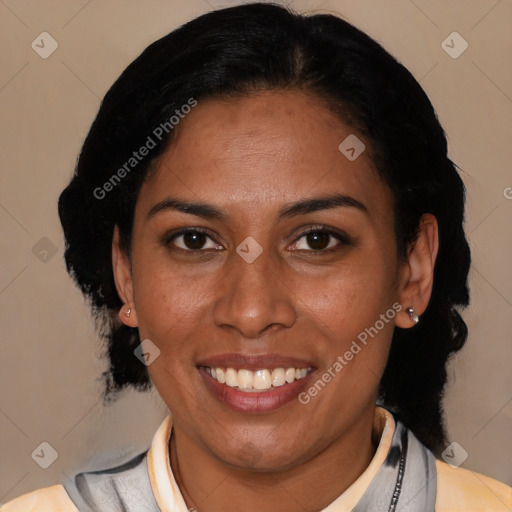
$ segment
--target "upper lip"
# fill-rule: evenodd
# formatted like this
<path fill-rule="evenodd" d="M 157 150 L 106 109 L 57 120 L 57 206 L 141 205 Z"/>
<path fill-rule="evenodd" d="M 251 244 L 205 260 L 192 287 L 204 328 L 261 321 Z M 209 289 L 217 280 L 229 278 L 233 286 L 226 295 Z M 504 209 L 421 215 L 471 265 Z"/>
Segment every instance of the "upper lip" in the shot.
<path fill-rule="evenodd" d="M 201 366 L 217 368 L 219 367 L 230 368 L 241 368 L 255 371 L 262 369 L 289 368 L 306 368 L 313 367 L 312 362 L 299 358 L 268 353 L 260 354 L 225 353 L 207 357 L 198 361 L 196 366 Z"/>

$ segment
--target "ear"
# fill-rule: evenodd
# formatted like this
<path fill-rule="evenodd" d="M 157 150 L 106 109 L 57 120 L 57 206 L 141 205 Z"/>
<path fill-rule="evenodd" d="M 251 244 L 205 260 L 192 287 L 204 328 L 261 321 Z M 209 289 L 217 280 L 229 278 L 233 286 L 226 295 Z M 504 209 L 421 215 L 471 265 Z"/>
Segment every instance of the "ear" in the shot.
<path fill-rule="evenodd" d="M 122 323 L 131 327 L 137 327 L 137 317 L 135 309 L 130 259 L 126 253 L 121 247 L 119 227 L 115 225 L 112 244 L 112 264 L 114 277 L 117 293 L 124 304 L 119 313 L 119 317 Z"/>
<path fill-rule="evenodd" d="M 406 309 L 412 306 L 418 316 L 424 313 L 429 303 L 432 291 L 434 278 L 434 268 L 438 252 L 439 241 L 438 236 L 438 226 L 437 219 L 431 214 L 424 214 L 421 219 L 417 238 L 409 249 L 407 259 L 402 266 L 400 279 L 399 300 L 403 308 L 396 317 L 396 326 L 408 329 L 416 324 L 410 317 Z"/>

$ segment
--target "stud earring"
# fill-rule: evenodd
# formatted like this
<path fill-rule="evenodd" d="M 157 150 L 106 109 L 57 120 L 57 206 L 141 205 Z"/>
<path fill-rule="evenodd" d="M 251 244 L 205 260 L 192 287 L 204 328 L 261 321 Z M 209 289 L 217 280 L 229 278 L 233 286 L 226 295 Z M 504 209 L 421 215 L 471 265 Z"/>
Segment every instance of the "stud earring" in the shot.
<path fill-rule="evenodd" d="M 415 324 L 417 324 L 419 322 L 419 318 L 415 311 L 414 307 L 412 306 L 411 306 L 407 308 L 406 311 L 409 315 L 409 316 L 414 323 Z"/>
<path fill-rule="evenodd" d="M 125 311 L 125 316 L 128 317 L 130 317 L 131 313 L 131 308 L 128 308 L 126 312 Z"/>

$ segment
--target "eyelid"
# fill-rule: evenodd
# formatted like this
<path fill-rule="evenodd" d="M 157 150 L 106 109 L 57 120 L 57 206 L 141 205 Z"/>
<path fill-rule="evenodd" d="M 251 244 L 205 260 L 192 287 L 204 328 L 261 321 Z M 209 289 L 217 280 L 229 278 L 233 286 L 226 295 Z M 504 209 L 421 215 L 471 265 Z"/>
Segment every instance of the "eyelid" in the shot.
<path fill-rule="evenodd" d="M 317 224 L 317 225 L 309 226 L 296 235 L 292 244 L 296 244 L 299 240 L 310 233 L 321 231 L 337 239 L 340 243 L 333 247 L 326 249 L 317 250 L 311 249 L 306 250 L 300 249 L 295 249 L 299 251 L 305 251 L 313 253 L 317 253 L 328 252 L 335 249 L 339 245 L 351 245 L 353 240 L 346 232 L 340 229 L 329 226 Z M 217 245 L 223 246 L 209 230 L 201 227 L 189 227 L 179 229 L 165 236 L 162 241 L 165 246 L 169 245 L 172 241 L 180 236 L 190 233 L 201 233 L 205 235 Z M 207 250 L 209 249 L 185 249 L 175 246 L 175 248 L 188 252 L 198 252 Z"/>
<path fill-rule="evenodd" d="M 291 245 L 295 244 L 302 238 L 310 233 L 319 232 L 324 232 L 338 240 L 339 243 L 336 246 L 324 249 L 317 250 L 313 249 L 294 249 L 297 251 L 301 251 L 313 253 L 328 253 L 329 251 L 336 250 L 340 245 L 345 246 L 352 245 L 353 239 L 344 231 L 340 229 L 329 226 L 323 225 L 313 225 L 315 226 L 310 226 L 302 231 L 297 235 Z"/>
<path fill-rule="evenodd" d="M 208 230 L 204 228 L 198 227 L 188 227 L 186 228 L 182 228 L 165 235 L 162 240 L 163 245 L 167 246 L 171 244 L 173 241 L 175 239 L 186 234 L 193 233 L 200 233 L 205 235 L 216 244 L 222 246 L 223 244 L 218 242 L 213 234 Z M 184 249 L 180 247 L 174 246 L 174 248 L 187 252 L 198 252 L 207 250 L 209 249 Z"/>

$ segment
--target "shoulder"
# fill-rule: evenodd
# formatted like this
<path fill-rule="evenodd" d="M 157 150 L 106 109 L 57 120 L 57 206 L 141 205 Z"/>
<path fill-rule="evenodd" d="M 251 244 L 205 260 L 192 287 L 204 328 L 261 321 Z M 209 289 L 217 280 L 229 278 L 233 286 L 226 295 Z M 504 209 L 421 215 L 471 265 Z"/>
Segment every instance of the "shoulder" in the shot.
<path fill-rule="evenodd" d="M 137 512 L 155 512 L 159 510 L 154 498 L 146 465 L 147 451 L 118 466 L 97 471 L 77 473 L 72 479 L 67 479 L 64 484 L 40 489 L 24 495 L 0 507 L 0 512 L 71 512 L 114 511 L 137 510 Z"/>
<path fill-rule="evenodd" d="M 505 484 L 475 472 L 461 468 L 453 468 L 442 461 L 436 460 L 437 478 L 437 489 L 436 512 L 443 512 L 510 512 L 512 508 L 512 488 Z"/>
<path fill-rule="evenodd" d="M 0 512 L 79 512 L 62 485 L 54 485 L 49 487 L 39 489 L 19 497 L 0 507 Z"/>

